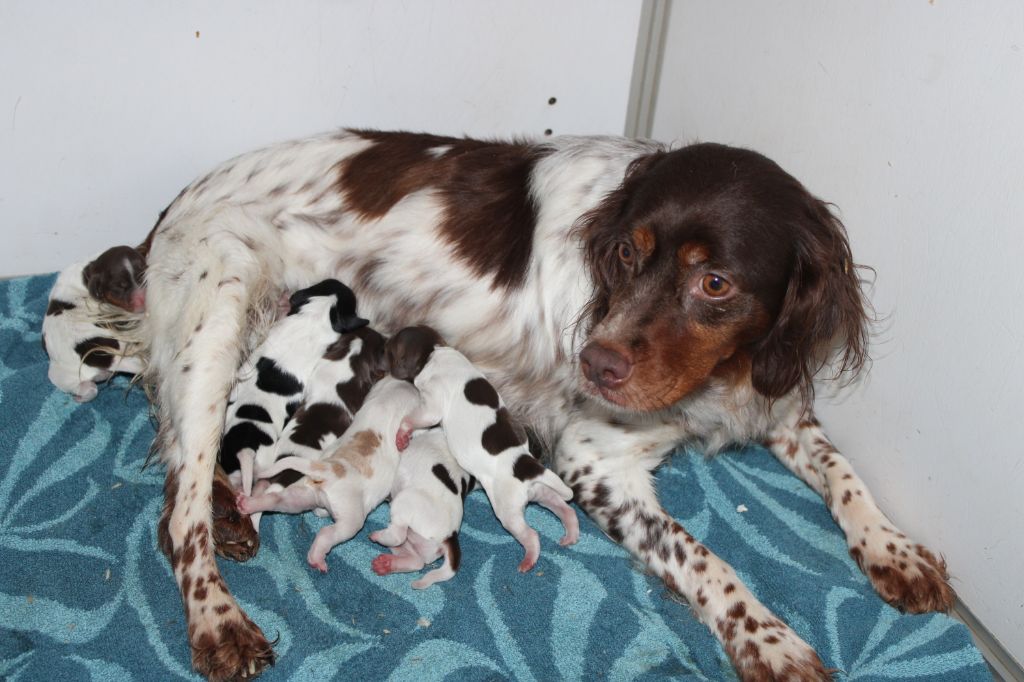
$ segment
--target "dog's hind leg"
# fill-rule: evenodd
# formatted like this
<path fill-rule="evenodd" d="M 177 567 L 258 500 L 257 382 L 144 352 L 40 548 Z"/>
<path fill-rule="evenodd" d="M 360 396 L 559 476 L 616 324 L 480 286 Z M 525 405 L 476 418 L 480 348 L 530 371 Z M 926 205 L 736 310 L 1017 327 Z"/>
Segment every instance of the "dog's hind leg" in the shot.
<path fill-rule="evenodd" d="M 249 316 L 266 278 L 276 274 L 252 249 L 254 229 L 242 210 L 227 208 L 202 218 L 189 217 L 188 232 L 195 243 L 187 243 L 174 223 L 158 231 L 152 245 L 147 282 L 151 302 L 150 311 L 151 380 L 156 381 L 161 433 L 159 451 L 168 468 L 164 508 L 158 530 L 161 547 L 169 558 L 184 602 L 194 669 L 214 681 L 254 676 L 274 660 L 273 650 L 263 634 L 240 608 L 220 575 L 214 555 L 213 505 L 237 516 L 232 492 L 224 475 L 216 479 L 223 490 L 214 490 L 216 461 L 223 429 L 227 399 L 244 351 Z M 240 528 L 248 528 L 253 551 L 259 540 L 247 518 Z"/>

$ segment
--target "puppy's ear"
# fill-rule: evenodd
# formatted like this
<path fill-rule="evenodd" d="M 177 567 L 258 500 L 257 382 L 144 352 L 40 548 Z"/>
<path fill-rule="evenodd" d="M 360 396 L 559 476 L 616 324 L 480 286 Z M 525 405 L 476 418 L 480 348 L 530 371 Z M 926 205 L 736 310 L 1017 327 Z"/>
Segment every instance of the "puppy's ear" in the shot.
<path fill-rule="evenodd" d="M 331 326 L 338 333 L 348 333 L 369 325 L 369 321 L 352 314 L 345 314 L 339 310 L 338 306 L 336 305 L 330 307 L 329 315 Z"/>
<path fill-rule="evenodd" d="M 99 279 L 96 275 L 97 261 L 93 260 L 86 264 L 82 272 L 82 282 L 93 299 L 99 299 Z"/>
<path fill-rule="evenodd" d="M 289 310 L 287 315 L 292 315 L 298 313 L 306 303 L 311 299 L 307 289 L 294 292 L 289 298 Z"/>
<path fill-rule="evenodd" d="M 386 354 L 386 342 L 383 336 L 372 328 L 367 328 L 363 333 L 363 349 L 360 354 L 366 357 L 367 377 L 370 383 L 375 383 L 388 374 L 388 364 Z"/>
<path fill-rule="evenodd" d="M 868 305 L 864 298 L 844 227 L 824 203 L 807 194 L 803 224 L 796 226 L 796 251 L 787 290 L 778 315 L 766 338 L 755 346 L 752 361 L 752 382 L 755 390 L 772 400 L 798 389 L 806 407 L 814 398 L 813 378 L 815 374 L 835 357 L 837 374 L 856 375 L 865 363 L 868 339 Z"/>

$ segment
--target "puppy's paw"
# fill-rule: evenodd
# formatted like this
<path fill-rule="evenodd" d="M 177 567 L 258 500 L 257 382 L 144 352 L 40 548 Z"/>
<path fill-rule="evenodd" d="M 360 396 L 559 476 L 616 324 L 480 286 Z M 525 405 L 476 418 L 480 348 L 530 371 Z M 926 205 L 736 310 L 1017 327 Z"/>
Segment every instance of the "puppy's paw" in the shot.
<path fill-rule="evenodd" d="M 378 575 L 381 576 L 387 575 L 393 572 L 392 567 L 392 561 L 393 555 L 389 554 L 381 554 L 372 560 L 371 565 L 372 570 Z"/>
<path fill-rule="evenodd" d="M 311 553 L 307 557 L 307 561 L 310 567 L 315 569 L 322 573 L 328 573 L 328 568 L 325 556 L 317 556 Z"/>
<path fill-rule="evenodd" d="M 399 452 L 406 450 L 411 440 L 412 434 L 411 430 L 403 427 L 397 432 L 395 442 Z"/>

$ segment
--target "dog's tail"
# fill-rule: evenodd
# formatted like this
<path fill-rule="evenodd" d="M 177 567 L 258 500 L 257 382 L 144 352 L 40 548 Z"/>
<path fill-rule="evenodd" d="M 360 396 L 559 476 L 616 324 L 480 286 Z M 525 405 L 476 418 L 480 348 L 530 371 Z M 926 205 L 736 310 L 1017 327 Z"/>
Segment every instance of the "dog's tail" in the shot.
<path fill-rule="evenodd" d="M 458 532 L 454 531 L 449 537 L 442 541 L 441 549 L 444 560 L 441 566 L 429 572 L 420 579 L 412 583 L 412 587 L 416 589 L 424 589 L 438 582 L 449 580 L 455 575 L 459 568 L 461 560 L 461 550 L 458 538 Z"/>

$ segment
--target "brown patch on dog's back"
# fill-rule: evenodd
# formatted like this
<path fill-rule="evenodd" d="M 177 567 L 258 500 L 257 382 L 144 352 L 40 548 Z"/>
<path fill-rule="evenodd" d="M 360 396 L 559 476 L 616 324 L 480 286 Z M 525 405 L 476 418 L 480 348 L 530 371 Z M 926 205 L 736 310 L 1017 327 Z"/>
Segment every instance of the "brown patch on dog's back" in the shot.
<path fill-rule="evenodd" d="M 339 169 L 338 187 L 349 209 L 354 211 L 364 220 L 374 220 L 383 217 L 404 197 L 440 182 L 450 171 L 451 162 L 428 151 L 440 147 L 464 148 L 474 141 L 417 133 L 396 133 L 365 130 L 354 130 L 355 135 L 375 143 L 343 162 Z"/>
<path fill-rule="evenodd" d="M 352 131 L 374 144 L 340 164 L 338 186 L 348 207 L 365 220 L 380 219 L 407 195 L 434 187 L 446 213 L 439 223 L 439 233 L 450 242 L 456 255 L 481 276 L 493 276 L 493 287 L 515 288 L 522 284 L 531 255 L 537 208 L 530 192 L 530 179 L 536 162 L 550 152 L 546 149 L 525 143 L 508 143 L 452 138 L 416 133 L 390 133 L 374 131 Z"/>

